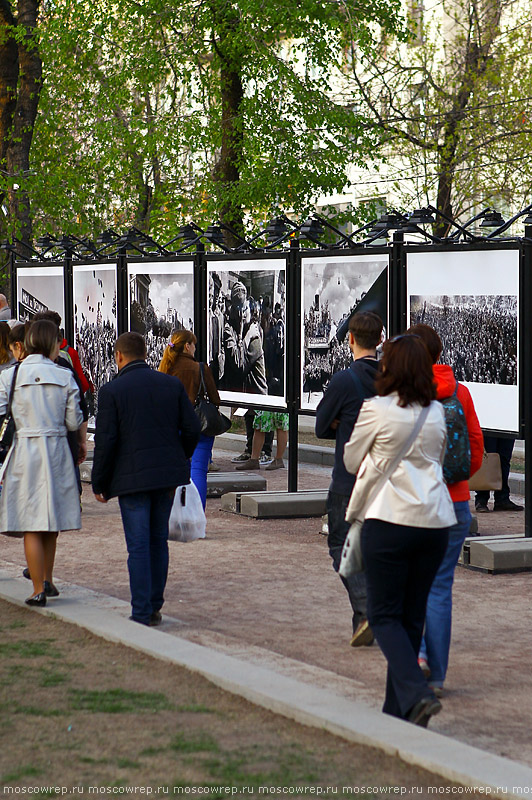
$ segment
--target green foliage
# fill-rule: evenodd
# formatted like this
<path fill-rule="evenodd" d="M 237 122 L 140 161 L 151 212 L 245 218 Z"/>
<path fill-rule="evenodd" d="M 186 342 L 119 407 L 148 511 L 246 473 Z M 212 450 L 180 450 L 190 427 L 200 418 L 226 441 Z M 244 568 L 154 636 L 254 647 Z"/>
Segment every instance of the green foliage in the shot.
<path fill-rule="evenodd" d="M 137 713 L 143 711 L 155 711 L 168 709 L 169 705 L 166 696 L 161 693 L 132 691 L 117 688 L 104 690 L 82 690 L 74 689 L 70 691 L 70 705 L 73 710 L 84 710 L 96 713 Z"/>
<path fill-rule="evenodd" d="M 346 184 L 349 164 L 362 163 L 380 139 L 342 94 L 341 65 L 346 48 L 371 49 L 383 30 L 403 36 L 398 13 L 399 0 L 344 0 L 300 0 L 296 3 L 256 0 L 168 3 L 164 0 L 149 0 L 141 4 L 115 0 L 112 16 L 104 0 L 81 4 L 75 0 L 47 4 L 42 14 L 40 48 L 44 66 L 44 82 L 33 144 L 31 174 L 24 179 L 31 196 L 36 230 L 90 235 L 110 225 L 121 229 L 134 223 L 163 239 L 174 235 L 176 226 L 191 217 L 207 224 L 220 217 L 224 208 L 232 208 L 258 222 L 279 206 L 304 214 L 320 194 L 341 191 Z M 227 76 L 237 76 L 243 90 L 230 109 L 226 104 Z M 234 179 L 219 178 L 227 147 Z"/>

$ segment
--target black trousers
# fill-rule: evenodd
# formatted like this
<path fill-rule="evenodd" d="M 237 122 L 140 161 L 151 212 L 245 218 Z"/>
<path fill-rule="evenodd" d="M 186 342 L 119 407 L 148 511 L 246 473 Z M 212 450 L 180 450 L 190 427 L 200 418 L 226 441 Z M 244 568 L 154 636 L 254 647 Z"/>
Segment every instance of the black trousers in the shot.
<path fill-rule="evenodd" d="M 255 409 L 249 409 L 244 416 L 246 428 L 246 451 L 251 454 L 252 450 L 253 435 L 254 435 L 253 421 L 255 416 Z M 274 431 L 270 431 L 265 434 L 265 439 L 262 451 L 264 453 L 269 457 L 271 457 L 274 434 Z"/>
<path fill-rule="evenodd" d="M 418 654 L 423 632 L 428 595 L 434 578 L 446 551 L 448 539 L 448 528 L 440 529 L 415 528 L 374 519 L 365 521 L 362 531 L 362 549 L 365 567 L 368 601 L 368 621 L 388 664 L 386 695 L 382 711 L 404 719 L 418 701 L 431 693 L 426 680 L 418 664 Z"/>

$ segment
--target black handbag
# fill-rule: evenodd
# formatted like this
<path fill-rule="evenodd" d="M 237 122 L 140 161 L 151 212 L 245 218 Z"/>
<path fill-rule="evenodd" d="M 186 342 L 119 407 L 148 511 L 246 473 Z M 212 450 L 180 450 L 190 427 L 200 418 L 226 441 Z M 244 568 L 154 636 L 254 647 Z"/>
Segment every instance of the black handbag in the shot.
<path fill-rule="evenodd" d="M 0 417 L 0 464 L 4 461 L 8 451 L 13 442 L 15 430 L 14 420 L 12 414 L 12 404 L 18 370 L 20 366 L 20 362 L 15 365 L 5 416 Z"/>
<path fill-rule="evenodd" d="M 195 402 L 194 410 L 199 420 L 201 428 L 201 433 L 206 436 L 216 436 L 225 433 L 231 426 L 231 421 L 228 417 L 221 413 L 216 405 L 210 401 L 206 389 L 204 380 L 203 363 L 200 361 L 200 385 Z"/>

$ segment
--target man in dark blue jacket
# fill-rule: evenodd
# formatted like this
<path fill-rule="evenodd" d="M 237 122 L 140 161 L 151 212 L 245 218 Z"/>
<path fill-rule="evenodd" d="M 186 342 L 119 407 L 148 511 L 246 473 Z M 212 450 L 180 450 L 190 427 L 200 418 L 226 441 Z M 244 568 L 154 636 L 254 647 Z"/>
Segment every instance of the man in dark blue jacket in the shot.
<path fill-rule="evenodd" d="M 103 386 L 99 391 L 92 482 L 96 499 L 104 503 L 113 496 L 118 496 L 128 552 L 128 565 L 132 603 L 132 620 L 148 625 L 160 624 L 168 567 L 168 524 L 176 486 L 190 483 L 190 459 L 199 438 L 199 423 L 182 384 L 177 378 L 152 370 L 146 363 L 146 345 L 143 337 L 137 333 L 124 333 L 116 341 L 114 351 L 119 372 L 115 380 Z"/>
<path fill-rule="evenodd" d="M 343 548 L 350 525 L 345 520 L 346 509 L 355 483 L 355 476 L 347 472 L 344 465 L 344 446 L 350 438 L 364 399 L 375 395 L 374 380 L 378 371 L 376 349 L 381 340 L 383 324 L 379 316 L 372 312 L 360 312 L 353 315 L 349 322 L 349 344 L 354 360 L 349 368 L 334 374 L 316 412 L 315 430 L 317 438 L 336 439 L 333 473 L 327 500 L 328 520 L 328 545 L 334 568 L 338 572 Z M 365 574 L 360 572 L 347 579 L 340 577 L 347 591 L 353 611 L 353 635 L 351 641 L 353 647 L 373 644 L 373 635 L 367 621 Z"/>

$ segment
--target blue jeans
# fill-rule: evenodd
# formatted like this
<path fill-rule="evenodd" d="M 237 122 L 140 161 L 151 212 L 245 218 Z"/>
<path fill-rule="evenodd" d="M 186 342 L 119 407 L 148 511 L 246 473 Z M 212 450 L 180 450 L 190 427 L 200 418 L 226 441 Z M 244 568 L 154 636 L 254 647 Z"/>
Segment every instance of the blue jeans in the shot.
<path fill-rule="evenodd" d="M 328 546 L 334 569 L 338 572 L 345 540 L 351 524 L 345 521 L 345 513 L 351 496 L 329 491 L 327 499 L 328 525 Z M 367 617 L 367 602 L 366 581 L 364 573 L 358 573 L 346 578 L 340 576 L 347 591 L 353 612 L 352 621 L 353 631 L 354 633 L 361 620 Z"/>
<path fill-rule="evenodd" d="M 442 687 L 445 680 L 448 665 L 451 636 L 452 608 L 452 590 L 455 568 L 465 539 L 469 532 L 471 517 L 468 501 L 454 502 L 454 507 L 458 523 L 449 528 L 449 536 L 448 545 L 442 562 L 434 579 L 428 598 L 424 637 L 421 644 L 419 656 L 426 659 L 431 671 L 430 684 Z"/>
<path fill-rule="evenodd" d="M 164 489 L 119 496 L 119 502 L 128 553 L 128 566 L 131 596 L 132 616 L 135 620 L 144 623 L 149 623 L 152 613 L 160 610 L 164 602 L 164 590 L 166 585 L 168 569 L 168 524 L 174 496 L 174 490 Z"/>
<path fill-rule="evenodd" d="M 213 447 L 214 437 L 209 437 L 201 434 L 191 459 L 191 479 L 197 488 L 201 498 L 204 511 L 206 506 L 207 486 L 207 475 Z"/>
<path fill-rule="evenodd" d="M 371 628 L 388 663 L 386 693 L 383 712 L 404 719 L 416 703 L 431 693 L 418 663 L 418 654 L 423 631 L 427 598 L 433 581 L 446 550 L 448 538 L 448 528 L 438 529 L 415 528 L 374 519 L 365 520 L 362 530 L 362 550 L 365 566 L 368 597 L 368 618 Z"/>

